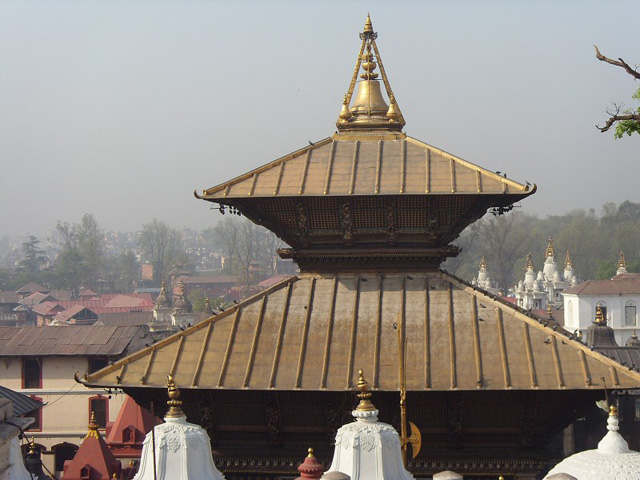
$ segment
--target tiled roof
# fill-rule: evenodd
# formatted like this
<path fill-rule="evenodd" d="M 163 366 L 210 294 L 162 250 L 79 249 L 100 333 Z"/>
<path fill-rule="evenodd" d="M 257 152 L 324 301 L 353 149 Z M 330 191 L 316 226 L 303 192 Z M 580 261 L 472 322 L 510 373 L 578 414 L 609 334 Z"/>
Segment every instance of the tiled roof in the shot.
<path fill-rule="evenodd" d="M 95 315 L 95 312 L 93 312 L 89 309 L 81 304 L 77 304 L 59 313 L 54 316 L 53 320 L 60 321 L 64 322 L 69 320 L 84 310 L 88 310 Z"/>
<path fill-rule="evenodd" d="M 536 190 L 475 165 L 416 139 L 409 137 L 394 140 L 362 141 L 346 137 L 342 140 L 338 136 L 317 142 L 220 185 L 204 190 L 202 198 L 209 200 L 229 198 L 307 196 L 338 196 L 384 194 L 404 195 L 445 194 L 514 194 L 526 196 Z"/>
<path fill-rule="evenodd" d="M 41 327 L 33 326 L 31 327 L 0 327 L 0 356 L 11 356 L 74 355 L 119 355 L 125 352 L 130 343 L 139 336 L 143 336 L 147 333 L 139 327 L 133 326 L 70 326 L 63 328 L 45 326 Z"/>
<path fill-rule="evenodd" d="M 634 295 L 640 295 L 640 274 L 622 274 L 614 277 L 610 280 L 589 280 L 570 288 L 566 289 L 563 293 L 567 294 L 586 295 L 615 295 L 619 294 Z"/>
<path fill-rule="evenodd" d="M 103 313 L 98 316 L 98 321 L 103 323 L 105 325 L 111 326 L 124 325 L 135 326 L 144 325 L 148 323 L 152 317 L 152 312 L 117 312 L 115 313 Z"/>
<path fill-rule="evenodd" d="M 444 273 L 378 274 L 302 274 L 286 280 L 215 316 L 118 361 L 84 380 L 90 386 L 164 386 L 167 374 L 173 374 L 180 386 L 212 389 L 345 390 L 356 385 L 358 369 L 363 369 L 374 388 L 390 391 L 398 391 L 397 322 L 405 322 L 407 335 L 407 385 L 409 390 L 533 390 L 602 389 L 604 377 L 609 388 L 640 388 L 640 373 L 630 370 L 573 339 L 561 328 L 556 330 L 519 309 Z"/>
<path fill-rule="evenodd" d="M 51 290 L 35 282 L 31 282 L 17 290 L 17 293 L 28 294 L 36 292 L 42 292 L 47 293 Z"/>
<path fill-rule="evenodd" d="M 13 402 L 13 415 L 17 417 L 23 415 L 28 414 L 39 409 L 44 405 L 40 402 L 35 400 L 30 397 L 15 391 L 9 389 L 0 385 L 0 396 L 8 399 Z"/>
<path fill-rule="evenodd" d="M 44 316 L 57 313 L 65 309 L 56 301 L 44 301 L 46 302 L 39 303 L 33 306 L 31 309 L 34 313 Z"/>
<path fill-rule="evenodd" d="M 48 294 L 36 292 L 27 296 L 20 300 L 20 304 L 31 307 L 31 306 L 35 305 L 44 301 L 53 301 L 57 300 Z"/>
<path fill-rule="evenodd" d="M 147 293 L 132 293 L 130 294 L 105 294 L 95 298 L 86 300 L 72 300 L 59 302 L 65 309 L 77 305 L 82 305 L 99 315 L 105 313 L 144 312 L 152 312 L 154 304 L 151 294 Z"/>

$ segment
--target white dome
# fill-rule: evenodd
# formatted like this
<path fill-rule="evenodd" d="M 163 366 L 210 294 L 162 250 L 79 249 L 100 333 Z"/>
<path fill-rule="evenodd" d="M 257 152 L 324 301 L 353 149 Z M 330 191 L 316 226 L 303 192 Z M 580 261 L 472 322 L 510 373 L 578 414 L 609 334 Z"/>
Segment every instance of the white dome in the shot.
<path fill-rule="evenodd" d="M 609 431 L 599 443 L 597 449 L 580 452 L 565 459 L 553 468 L 544 479 L 548 479 L 551 475 L 561 473 L 569 474 L 581 480 L 601 480 L 605 479 L 628 480 L 640 480 L 640 453 L 629 450 L 627 443 L 619 433 L 618 418 L 615 408 L 611 406 L 611 412 L 607 422 Z"/>
<path fill-rule="evenodd" d="M 333 459 L 327 473 L 334 471 L 342 472 L 350 476 L 352 480 L 416 480 L 405 468 L 403 462 L 399 435 L 396 430 L 390 425 L 378 421 L 377 416 L 379 412 L 367 399 L 371 396 L 361 370 L 358 385 L 360 404 L 352 413 L 356 421 L 342 426 L 336 434 L 335 447 Z"/>

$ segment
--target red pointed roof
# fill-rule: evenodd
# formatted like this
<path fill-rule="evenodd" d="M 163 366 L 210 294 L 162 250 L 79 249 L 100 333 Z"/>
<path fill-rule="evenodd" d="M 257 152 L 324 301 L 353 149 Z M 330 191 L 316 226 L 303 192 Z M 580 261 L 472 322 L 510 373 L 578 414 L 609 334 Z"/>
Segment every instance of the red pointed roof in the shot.
<path fill-rule="evenodd" d="M 98 431 L 98 427 L 92 416 L 89 426 L 89 431 L 73 459 L 65 462 L 63 476 L 65 480 L 81 480 L 88 477 L 97 480 L 111 480 L 114 474 L 119 475 L 121 468 L 121 464 L 115 457 Z"/>
<path fill-rule="evenodd" d="M 119 457 L 140 457 L 142 449 L 142 445 L 146 435 L 156 425 L 160 424 L 161 420 L 154 416 L 147 410 L 138 405 L 131 397 L 127 396 L 114 423 L 111 425 L 106 438 L 106 442 L 113 453 Z"/>

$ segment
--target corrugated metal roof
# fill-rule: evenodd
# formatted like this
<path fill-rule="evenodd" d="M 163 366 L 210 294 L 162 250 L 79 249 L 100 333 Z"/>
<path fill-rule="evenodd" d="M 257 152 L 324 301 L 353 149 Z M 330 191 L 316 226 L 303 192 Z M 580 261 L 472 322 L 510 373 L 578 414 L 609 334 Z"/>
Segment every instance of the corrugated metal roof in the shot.
<path fill-rule="evenodd" d="M 398 390 L 398 358 L 396 321 L 404 322 L 407 334 L 407 385 L 409 390 L 522 390 L 603 389 L 603 376 L 609 388 L 640 388 L 640 373 L 628 369 L 569 337 L 567 332 L 556 331 L 518 309 L 445 273 L 305 275 L 290 278 L 240 303 L 233 308 L 131 355 L 88 377 L 86 384 L 96 386 L 164 386 L 167 374 L 173 374 L 180 386 L 214 389 L 345 390 L 356 385 L 358 368 L 365 370 L 372 386 L 384 390 Z"/>
<path fill-rule="evenodd" d="M 136 335 L 145 333 L 138 326 L 77 326 L 73 325 L 64 327 L 39 326 L 27 327 L 0 327 L 0 356 L 27 356 L 62 355 L 121 355 L 127 348 Z"/>
<path fill-rule="evenodd" d="M 0 396 L 9 399 L 13 404 L 13 415 L 17 417 L 23 415 L 33 412 L 41 408 L 44 404 L 25 395 L 7 388 L 0 385 Z"/>
<path fill-rule="evenodd" d="M 231 198 L 263 197 L 334 196 L 385 194 L 401 195 L 448 194 L 506 194 L 529 195 L 536 189 L 521 184 L 475 165 L 413 138 L 391 140 L 373 139 L 361 141 L 351 136 L 340 137 L 336 135 L 299 150 L 220 185 L 204 190 L 202 198 L 209 200 Z"/>
<path fill-rule="evenodd" d="M 615 295 L 619 294 L 636 295 L 640 294 L 640 274 L 626 274 L 622 275 L 618 275 L 609 280 L 590 280 L 565 290 L 563 294 L 590 295 Z"/>

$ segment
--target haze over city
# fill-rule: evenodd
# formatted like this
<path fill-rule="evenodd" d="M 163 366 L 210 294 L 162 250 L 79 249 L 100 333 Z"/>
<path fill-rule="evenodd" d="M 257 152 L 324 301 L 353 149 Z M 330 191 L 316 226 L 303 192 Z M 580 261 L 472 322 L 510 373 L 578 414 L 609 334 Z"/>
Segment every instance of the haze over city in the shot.
<path fill-rule="evenodd" d="M 612 132 L 601 134 L 594 126 L 605 122 L 612 101 L 632 106 L 631 94 L 638 87 L 622 69 L 599 62 L 594 56 L 594 43 L 606 56 L 640 64 L 637 37 L 640 3 L 629 1 L 599 2 L 323 2 L 181 2 L 25 1 L 0 2 L 0 234 L 44 234 L 59 221 L 78 221 L 85 212 L 92 212 L 106 230 L 134 230 L 155 217 L 177 227 L 205 228 L 216 223 L 220 215 L 192 196 L 193 189 L 208 188 L 332 134 L 351 75 L 360 43 L 357 35 L 370 12 L 384 64 L 410 135 L 488 169 L 506 172 L 510 179 L 538 184 L 538 193 L 522 202 L 522 210 L 542 217 L 579 208 L 599 210 L 605 202 L 637 201 L 640 143 L 638 136 L 615 140 Z"/>

